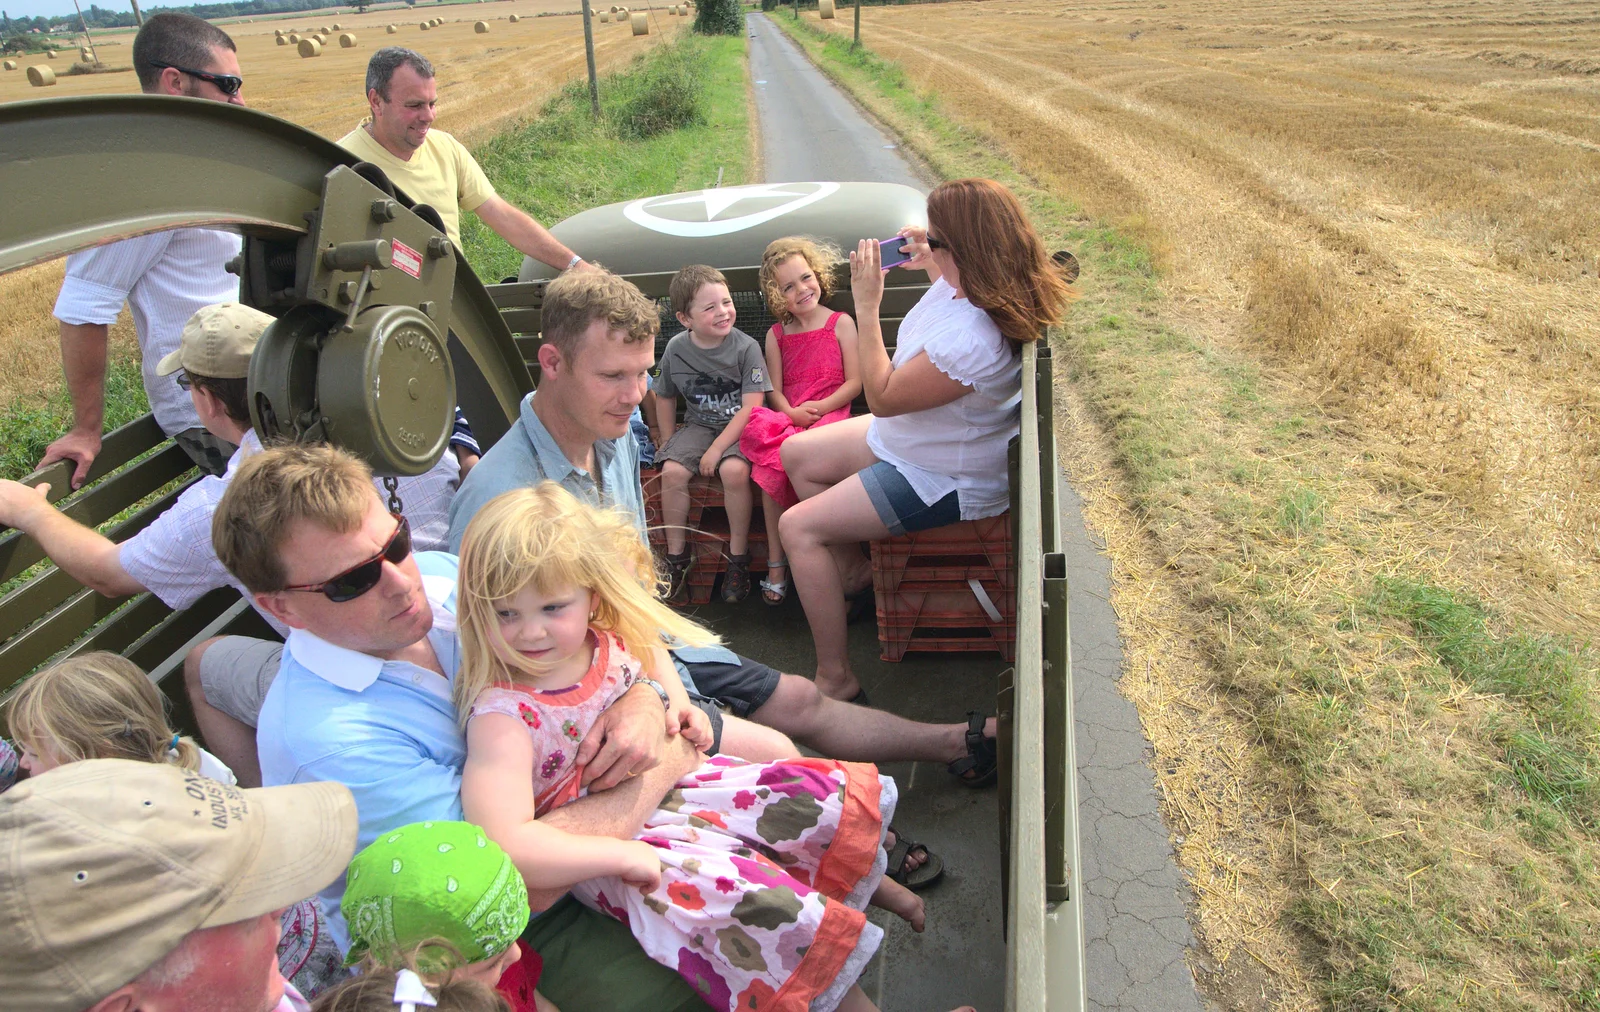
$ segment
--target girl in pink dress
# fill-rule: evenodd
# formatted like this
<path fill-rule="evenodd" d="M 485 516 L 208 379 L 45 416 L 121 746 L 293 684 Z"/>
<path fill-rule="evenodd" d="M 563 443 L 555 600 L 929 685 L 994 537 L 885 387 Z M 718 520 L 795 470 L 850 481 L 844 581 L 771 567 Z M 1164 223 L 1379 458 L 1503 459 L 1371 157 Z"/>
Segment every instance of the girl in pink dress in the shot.
<path fill-rule="evenodd" d="M 883 936 L 861 913 L 869 901 L 892 910 L 922 931 L 923 904 L 905 888 L 884 877 L 883 837 L 897 797 L 894 783 L 870 765 L 804 758 L 757 764 L 719 755 L 678 781 L 634 841 L 571 834 L 536 820 L 584 793 L 584 769 L 574 762 L 578 747 L 601 712 L 641 680 L 658 680 L 669 734 L 682 734 L 702 749 L 712 743 L 709 722 L 688 697 L 661 645 L 663 635 L 691 645 L 715 642 L 715 637 L 661 603 L 651 559 L 629 514 L 587 506 L 554 482 L 504 493 L 484 506 L 468 526 L 462 544 L 458 590 L 462 662 L 452 691 L 465 724 L 468 754 L 462 780 L 463 813 L 510 854 L 531 890 L 567 889 L 589 906 L 626 924 L 651 958 L 677 971 L 713 1010 L 867 1011 L 875 1008 L 854 983 Z"/>
<path fill-rule="evenodd" d="M 838 250 L 805 237 L 787 237 L 773 241 L 764 252 L 759 278 L 770 310 L 778 320 L 766 337 L 765 354 L 772 389 L 767 395 L 768 407 L 756 407 L 741 436 L 740 449 L 751 465 L 752 477 L 761 489 L 768 548 L 768 578 L 760 582 L 765 602 L 773 606 L 782 603 L 788 590 L 787 565 L 778 531 L 778 517 L 798 500 L 781 463 L 780 445 L 796 432 L 848 418 L 852 401 L 863 390 L 856 354 L 857 330 L 849 315 L 831 310 L 823 303 L 833 292 L 832 271 L 843 258 Z"/>

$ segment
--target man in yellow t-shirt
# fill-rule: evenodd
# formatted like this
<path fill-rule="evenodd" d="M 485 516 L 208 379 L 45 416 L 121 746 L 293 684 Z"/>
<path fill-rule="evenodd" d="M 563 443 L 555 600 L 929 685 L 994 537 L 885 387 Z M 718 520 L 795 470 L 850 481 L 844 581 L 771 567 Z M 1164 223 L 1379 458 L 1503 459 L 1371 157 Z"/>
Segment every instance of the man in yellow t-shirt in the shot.
<path fill-rule="evenodd" d="M 365 79 L 371 117 L 338 142 L 350 152 L 382 169 L 391 180 L 412 199 L 432 206 L 442 217 L 450 240 L 460 247 L 460 210 L 475 212 L 482 221 L 518 250 L 560 271 L 588 265 L 527 213 L 501 198 L 468 150 L 450 134 L 430 127 L 436 116 L 437 89 L 433 67 L 424 56 L 403 47 L 384 47 L 372 54 Z"/>

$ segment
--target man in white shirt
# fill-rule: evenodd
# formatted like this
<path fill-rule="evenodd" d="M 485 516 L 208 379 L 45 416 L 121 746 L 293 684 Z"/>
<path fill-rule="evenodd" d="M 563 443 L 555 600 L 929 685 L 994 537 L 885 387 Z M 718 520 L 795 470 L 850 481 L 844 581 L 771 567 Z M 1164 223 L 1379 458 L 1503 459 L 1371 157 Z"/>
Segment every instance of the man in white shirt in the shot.
<path fill-rule="evenodd" d="M 13 526 L 34 538 L 57 566 L 90 588 L 113 598 L 149 590 L 175 611 L 191 606 L 208 592 L 226 585 L 245 590 L 219 561 L 212 542 L 212 517 L 240 462 L 262 449 L 249 421 L 246 378 L 251 354 L 272 317 L 236 302 L 202 308 L 181 329 L 179 348 L 155 364 L 155 372 L 186 392 L 193 412 L 220 442 L 236 446 L 223 475 L 202 477 L 148 526 L 119 544 L 63 515 L 44 498 L 45 484 L 34 490 L 15 481 L 0 481 L 0 526 Z M 200 643 L 185 660 L 185 676 L 194 713 L 208 746 L 233 770 L 242 785 L 252 787 L 260 784 L 254 727 L 261 703 L 279 668 L 282 643 L 241 636 L 225 636 Z M 397 489 L 418 551 L 447 548 L 449 506 L 459 481 L 457 460 L 447 453 L 424 475 L 399 480 Z M 288 630 L 268 613 L 261 614 L 283 636 Z"/>
<path fill-rule="evenodd" d="M 221 474 L 234 448 L 204 430 L 185 393 L 154 372 L 155 363 L 177 347 L 182 326 L 202 306 L 238 299 L 238 279 L 223 268 L 240 251 L 242 239 L 236 234 L 206 229 L 180 229 L 128 239 L 71 255 L 53 315 L 59 320 L 63 367 L 75 417 L 71 429 L 48 446 L 39 466 L 63 459 L 75 463 L 72 486 L 81 486 L 101 448 L 108 332 L 126 302 L 131 306 L 143 361 L 144 385 L 158 424 L 208 473 Z M 142 90 L 148 94 L 184 96 L 243 105 L 242 78 L 234 43 L 225 32 L 190 14 L 160 13 L 148 17 L 133 42 L 132 57 Z"/>
<path fill-rule="evenodd" d="M 560 271 L 584 265 L 582 258 L 552 236 L 538 221 L 500 197 L 468 150 L 449 133 L 431 128 L 436 115 L 437 89 L 433 66 L 424 56 L 399 46 L 378 49 L 369 60 L 366 81 L 370 117 L 338 142 L 350 152 L 379 167 L 410 198 L 433 207 L 441 216 L 449 239 L 460 247 L 460 210 L 472 212 L 516 249 Z"/>

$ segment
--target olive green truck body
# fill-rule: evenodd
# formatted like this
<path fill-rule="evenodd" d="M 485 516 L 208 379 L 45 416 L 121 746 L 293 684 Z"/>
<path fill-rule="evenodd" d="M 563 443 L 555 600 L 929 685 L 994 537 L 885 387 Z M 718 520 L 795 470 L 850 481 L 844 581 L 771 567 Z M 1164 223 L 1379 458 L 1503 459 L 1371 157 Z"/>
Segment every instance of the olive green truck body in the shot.
<path fill-rule="evenodd" d="M 420 474 L 444 451 L 454 404 L 460 404 L 485 447 L 505 433 L 536 377 L 531 371 L 548 268 L 530 262 L 518 280 L 485 287 L 444 237 L 430 208 L 416 207 L 376 172 L 317 134 L 241 107 L 148 96 L 117 96 L 0 104 L 0 274 L 55 259 L 79 249 L 157 230 L 197 226 L 236 229 L 248 238 L 240 260 L 241 299 L 278 317 L 256 353 L 250 376 L 253 421 L 264 434 L 330 440 L 363 455 L 381 475 Z M 1015 664 L 1000 683 L 1000 862 L 1006 936 L 1004 990 L 1007 1010 L 1082 1010 L 1085 1005 L 1066 573 L 1059 525 L 1049 349 L 1042 340 L 1025 348 L 1020 435 L 1012 444 L 1012 524 L 1017 591 Z M 673 273 L 685 263 L 711 263 L 727 275 L 745 329 L 759 336 L 770 321 L 755 282 L 762 249 L 778 235 L 809 234 L 849 248 L 861 237 L 887 236 L 924 214 L 920 194 L 891 184 L 817 182 L 647 197 L 580 213 L 552 228 L 560 238 L 661 300 Z M 106 599 L 51 566 L 31 538 L 0 529 L 0 694 L 54 658 L 94 648 L 122 652 L 149 671 L 188 723 L 180 666 L 189 646 L 223 632 L 270 633 L 232 589 L 215 590 L 189 609 L 174 613 L 151 595 Z M 148 416 L 109 434 L 84 489 L 70 495 L 65 464 L 38 472 L 68 515 L 120 541 L 152 522 L 199 474 Z M 893 271 L 883 307 L 885 339 L 892 346 L 900 320 L 927 287 Z M 833 306 L 851 309 L 847 277 Z"/>

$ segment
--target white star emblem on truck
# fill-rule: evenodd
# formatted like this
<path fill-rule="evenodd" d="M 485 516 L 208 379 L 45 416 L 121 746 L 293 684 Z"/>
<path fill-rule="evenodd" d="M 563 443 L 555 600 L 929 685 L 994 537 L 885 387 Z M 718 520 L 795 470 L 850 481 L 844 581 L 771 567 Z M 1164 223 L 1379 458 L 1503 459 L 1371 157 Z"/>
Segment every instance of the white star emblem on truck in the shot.
<path fill-rule="evenodd" d="M 641 226 L 663 234 L 689 238 L 702 238 L 731 234 L 766 222 L 816 202 L 838 191 L 840 184 L 833 182 L 804 182 L 783 184 L 763 184 L 709 189 L 688 194 L 646 198 L 631 202 L 622 211 L 628 219 Z M 749 213 L 723 218 L 719 216 L 740 204 L 755 201 L 765 205 Z M 691 208 L 699 208 L 701 213 L 678 217 Z"/>

